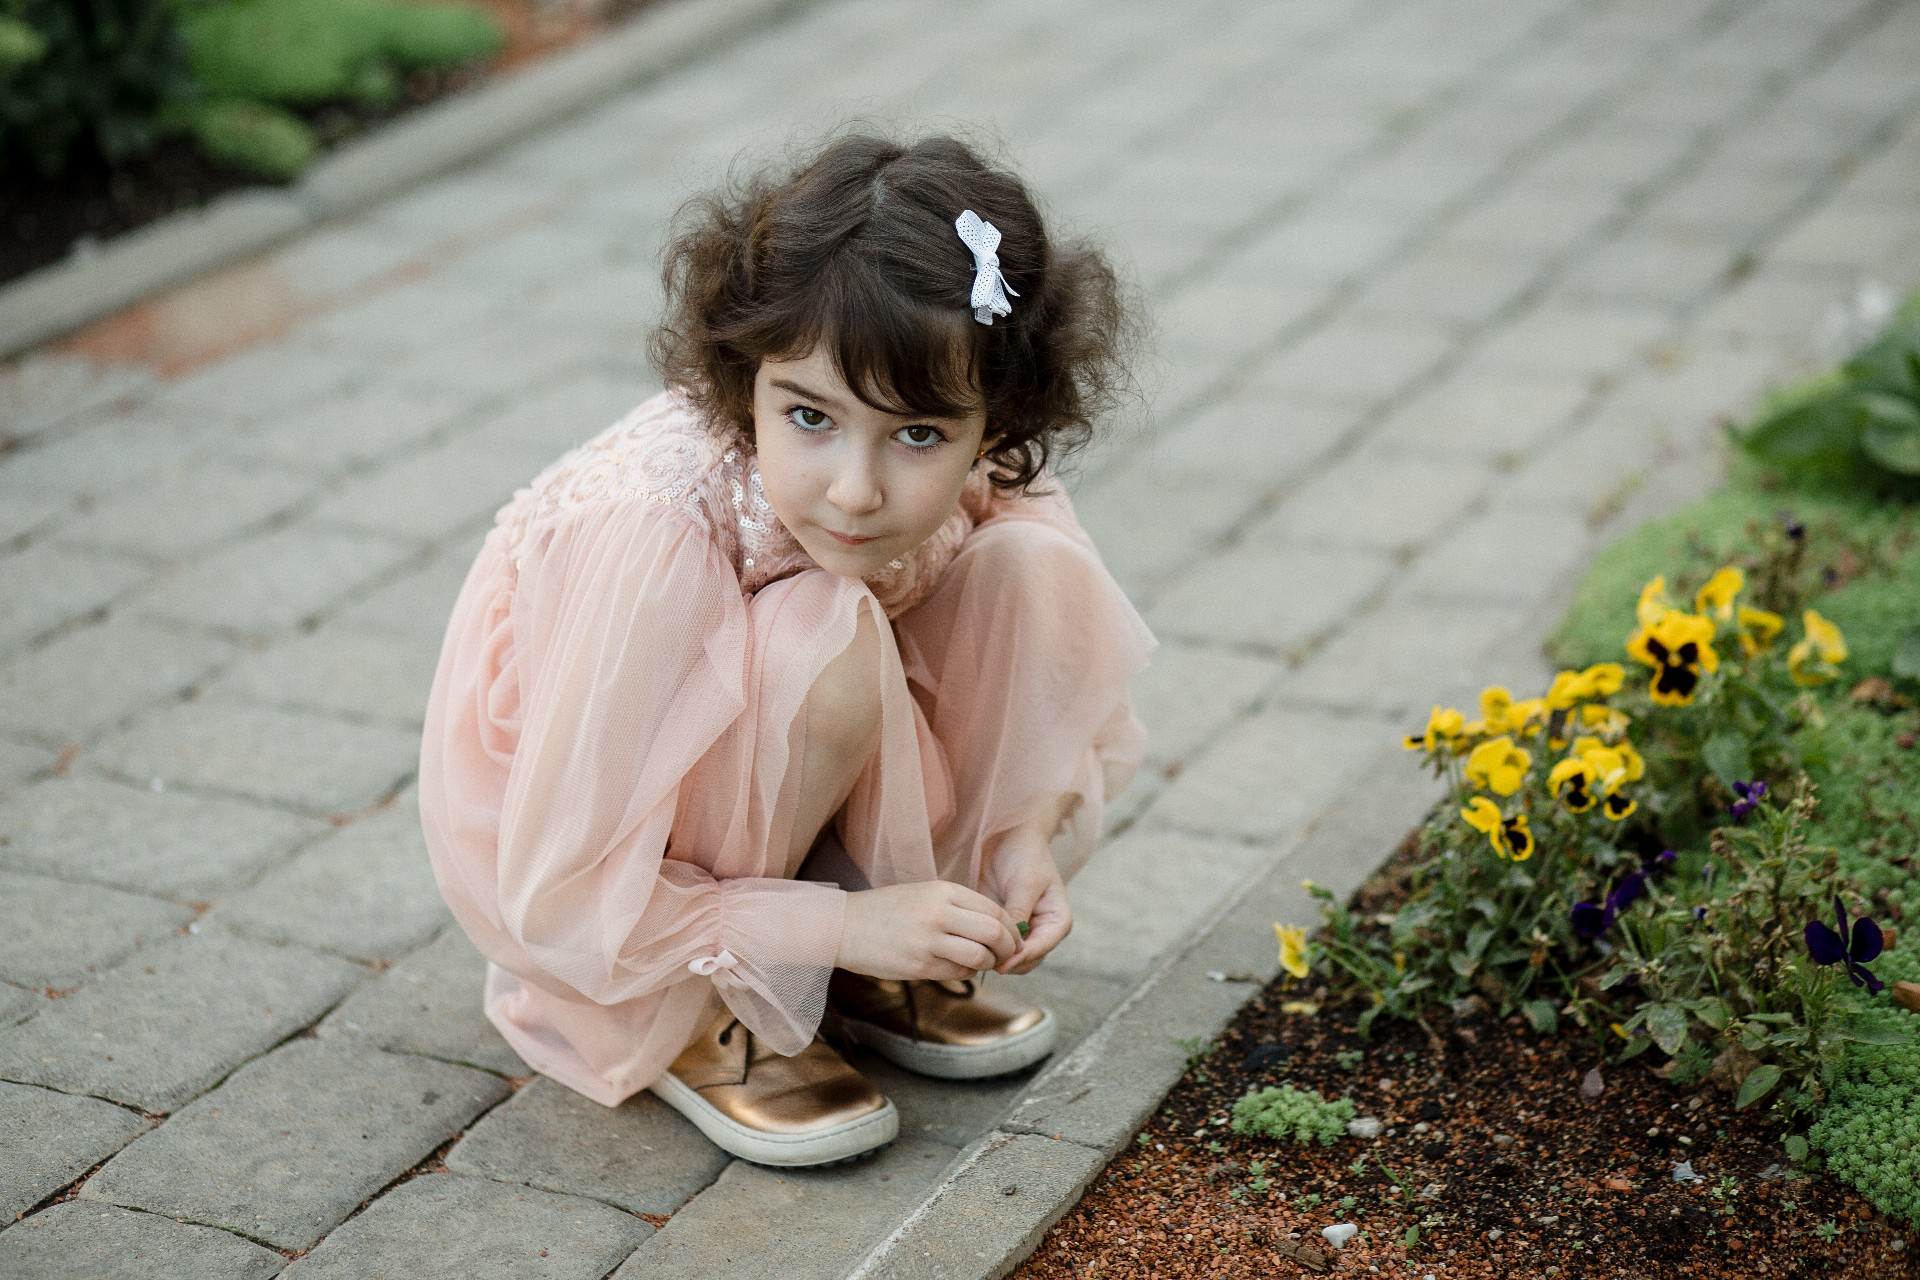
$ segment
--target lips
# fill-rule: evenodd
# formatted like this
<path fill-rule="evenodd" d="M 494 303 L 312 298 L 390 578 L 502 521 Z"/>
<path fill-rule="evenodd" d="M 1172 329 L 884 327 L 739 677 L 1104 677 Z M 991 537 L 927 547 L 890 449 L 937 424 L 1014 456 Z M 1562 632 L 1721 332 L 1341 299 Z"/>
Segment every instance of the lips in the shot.
<path fill-rule="evenodd" d="M 827 528 L 825 531 L 837 541 L 844 545 L 853 546 L 862 545 L 877 540 L 875 537 L 861 537 L 846 535 Z"/>

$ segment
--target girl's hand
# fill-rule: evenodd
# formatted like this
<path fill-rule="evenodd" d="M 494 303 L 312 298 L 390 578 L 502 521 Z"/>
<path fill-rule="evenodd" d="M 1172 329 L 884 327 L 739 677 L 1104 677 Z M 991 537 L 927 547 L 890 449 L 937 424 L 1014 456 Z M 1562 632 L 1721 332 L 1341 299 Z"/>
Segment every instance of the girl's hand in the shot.
<path fill-rule="evenodd" d="M 849 893 L 837 966 L 876 978 L 954 980 L 968 978 L 1013 956 L 1020 944 L 1013 916 L 985 895 L 946 881 L 929 881 Z"/>
<path fill-rule="evenodd" d="M 1014 921 L 1026 921 L 1030 929 L 1016 953 L 999 964 L 995 971 L 1005 974 L 1030 973 L 1072 930 L 1072 915 L 1061 876 L 1052 857 L 1049 840 L 1041 836 L 1038 824 L 1008 831 L 990 856 L 985 873 L 989 889 L 998 896 Z"/>

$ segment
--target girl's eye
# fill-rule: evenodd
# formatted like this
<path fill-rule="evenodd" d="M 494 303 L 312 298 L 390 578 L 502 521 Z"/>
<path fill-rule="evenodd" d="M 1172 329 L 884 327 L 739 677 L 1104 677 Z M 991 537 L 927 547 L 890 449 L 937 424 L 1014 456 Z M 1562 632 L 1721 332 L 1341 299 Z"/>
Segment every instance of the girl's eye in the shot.
<path fill-rule="evenodd" d="M 905 443 L 917 449 L 929 449 L 946 440 L 945 435 L 936 428 L 922 423 L 901 428 L 896 434 Z"/>
<path fill-rule="evenodd" d="M 789 417 L 793 424 L 805 431 L 816 431 L 824 428 L 829 422 L 828 416 L 820 410 L 807 406 L 797 406 L 789 411 Z"/>

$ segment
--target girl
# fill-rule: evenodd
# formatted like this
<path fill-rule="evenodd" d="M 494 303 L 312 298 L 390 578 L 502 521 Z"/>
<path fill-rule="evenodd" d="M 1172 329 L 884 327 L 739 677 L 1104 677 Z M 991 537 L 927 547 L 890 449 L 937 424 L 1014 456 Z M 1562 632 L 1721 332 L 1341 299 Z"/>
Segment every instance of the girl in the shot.
<path fill-rule="evenodd" d="M 1023 184 L 947 137 L 907 146 L 851 135 L 792 173 L 688 206 L 666 258 L 667 314 L 651 350 L 669 389 L 548 468 L 501 511 L 455 605 L 430 700 L 419 776 L 422 817 L 439 889 L 487 959 L 486 1014 L 531 1066 L 609 1107 L 648 1087 L 733 1155 L 778 1166 L 829 1163 L 878 1149 L 898 1130 L 894 1107 L 815 1033 L 822 1021 L 911 1070 L 957 1079 L 1003 1074 L 1051 1052 L 1055 1019 L 974 984 L 976 972 L 1028 973 L 1066 936 L 1072 920 L 1062 885 L 1091 852 L 1105 801 L 1131 777 L 1145 744 L 1125 691 L 1153 643 L 1047 474 L 1050 455 L 1079 444 L 1118 384 L 1125 319 L 1111 269 L 1087 247 L 1052 244 Z M 1064 824 L 1072 854 L 1056 867 L 1050 843 Z"/>

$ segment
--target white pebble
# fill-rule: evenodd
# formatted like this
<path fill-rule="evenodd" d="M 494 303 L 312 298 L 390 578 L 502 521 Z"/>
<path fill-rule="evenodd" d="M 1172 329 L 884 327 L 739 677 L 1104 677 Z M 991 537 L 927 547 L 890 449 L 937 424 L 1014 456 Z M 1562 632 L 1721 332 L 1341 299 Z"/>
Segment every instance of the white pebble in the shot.
<path fill-rule="evenodd" d="M 1383 1124 L 1379 1119 L 1371 1117 L 1357 1117 L 1347 1122 L 1346 1131 L 1349 1136 L 1366 1140 L 1371 1140 L 1379 1137 Z"/>
<path fill-rule="evenodd" d="M 1341 1223 L 1328 1226 L 1321 1230 L 1321 1235 L 1336 1249 L 1344 1249 L 1349 1240 L 1359 1231 L 1357 1225 L 1350 1223 Z"/>

